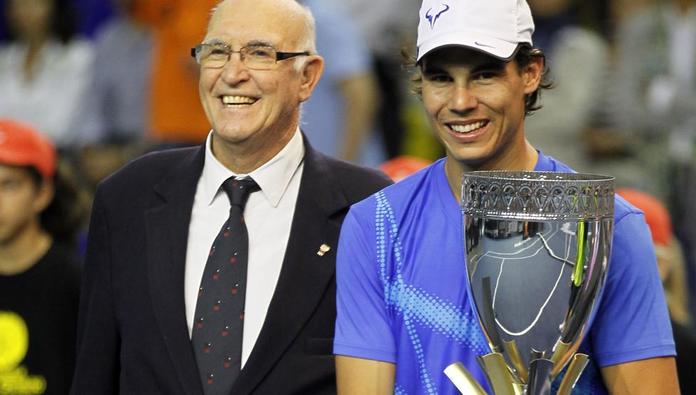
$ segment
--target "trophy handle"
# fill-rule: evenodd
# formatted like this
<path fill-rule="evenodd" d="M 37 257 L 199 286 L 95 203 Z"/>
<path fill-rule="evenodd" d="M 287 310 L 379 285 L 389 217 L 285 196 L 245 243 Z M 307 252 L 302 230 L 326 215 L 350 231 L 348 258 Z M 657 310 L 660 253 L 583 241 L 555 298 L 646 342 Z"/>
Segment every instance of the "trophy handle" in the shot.
<path fill-rule="evenodd" d="M 518 381 L 506 364 L 502 353 L 493 352 L 478 358 L 479 362 L 485 373 L 488 381 L 495 395 L 521 395 L 525 393 L 524 384 Z M 487 394 L 477 381 L 461 363 L 457 362 L 448 366 L 444 371 L 446 375 L 459 391 L 463 394 L 487 395 Z"/>
<path fill-rule="evenodd" d="M 528 382 L 528 372 L 520 354 L 515 339 L 508 341 L 503 341 L 504 347 L 517 374 L 521 381 L 525 383 Z"/>
<path fill-rule="evenodd" d="M 455 386 L 462 394 L 487 395 L 485 391 L 465 367 L 461 363 L 457 362 L 449 365 L 444 371 L 445 374 Z"/>
<path fill-rule="evenodd" d="M 523 393 L 523 386 L 511 372 L 505 361 L 504 357 L 501 353 L 493 352 L 478 358 L 479 362 L 482 367 L 493 390 L 494 394 L 499 395 L 519 395 Z"/>

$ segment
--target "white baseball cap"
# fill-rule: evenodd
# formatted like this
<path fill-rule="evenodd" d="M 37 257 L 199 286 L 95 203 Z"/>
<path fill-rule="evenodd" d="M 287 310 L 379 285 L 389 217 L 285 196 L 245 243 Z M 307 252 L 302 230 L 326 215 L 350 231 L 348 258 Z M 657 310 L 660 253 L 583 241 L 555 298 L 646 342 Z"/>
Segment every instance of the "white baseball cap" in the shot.
<path fill-rule="evenodd" d="M 520 43 L 528 43 L 531 47 L 534 25 L 530 9 L 526 0 L 424 0 L 420 9 L 417 45 L 418 49 L 417 61 L 421 60 L 426 54 L 433 50 L 444 46 L 457 45 L 469 47 L 486 53 L 500 59 L 507 60 L 511 58 Z"/>

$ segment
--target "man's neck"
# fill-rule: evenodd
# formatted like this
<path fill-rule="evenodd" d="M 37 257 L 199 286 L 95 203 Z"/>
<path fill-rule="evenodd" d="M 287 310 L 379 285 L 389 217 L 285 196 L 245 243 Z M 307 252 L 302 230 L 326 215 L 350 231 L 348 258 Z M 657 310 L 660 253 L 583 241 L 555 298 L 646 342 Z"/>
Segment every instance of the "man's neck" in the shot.
<path fill-rule="evenodd" d="M 292 138 L 297 130 L 296 124 L 293 128 L 289 128 L 283 132 L 276 135 L 273 141 L 254 140 L 240 144 L 231 144 L 218 137 L 213 133 L 211 146 L 213 154 L 217 160 L 230 170 L 236 174 L 248 174 L 265 164 L 279 153 L 287 144 Z"/>
<path fill-rule="evenodd" d="M 445 170 L 450 188 L 457 202 L 461 201 L 461 188 L 462 178 L 464 174 L 470 171 L 485 170 L 533 171 L 538 160 L 538 152 L 530 143 L 525 140 L 523 150 L 511 160 L 504 158 L 494 163 L 489 163 L 478 166 L 472 166 L 468 165 L 448 156 L 445 163 Z"/>
<path fill-rule="evenodd" d="M 37 225 L 26 230 L 16 237 L 9 241 L 0 244 L 0 275 L 16 275 L 24 272 L 36 264 L 45 254 L 52 245 L 52 237 Z"/>

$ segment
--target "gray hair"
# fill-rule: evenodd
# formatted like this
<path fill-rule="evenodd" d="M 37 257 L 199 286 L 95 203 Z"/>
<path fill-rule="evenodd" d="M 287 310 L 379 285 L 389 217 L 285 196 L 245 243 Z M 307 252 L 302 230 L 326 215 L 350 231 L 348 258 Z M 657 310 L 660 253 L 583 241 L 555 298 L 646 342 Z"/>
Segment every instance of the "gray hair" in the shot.
<path fill-rule="evenodd" d="M 316 43 L 316 25 L 314 16 L 308 6 L 298 3 L 303 11 L 304 27 L 303 36 L 299 41 L 297 51 L 306 51 L 312 54 L 317 54 Z M 301 70 L 307 62 L 307 57 L 296 57 L 293 66 L 296 72 L 297 71 Z"/>

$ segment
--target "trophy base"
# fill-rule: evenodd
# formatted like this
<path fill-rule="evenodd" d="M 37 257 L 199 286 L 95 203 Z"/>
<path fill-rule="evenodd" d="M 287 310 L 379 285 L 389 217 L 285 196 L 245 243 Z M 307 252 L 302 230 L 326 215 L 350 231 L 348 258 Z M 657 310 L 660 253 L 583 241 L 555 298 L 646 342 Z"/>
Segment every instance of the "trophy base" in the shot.
<path fill-rule="evenodd" d="M 550 394 L 551 365 L 542 370 L 546 372 L 547 379 L 539 377 L 535 379 L 542 382 L 537 384 L 529 383 L 533 389 L 526 384 L 519 381 L 507 365 L 502 353 L 490 353 L 479 357 L 479 361 L 486 375 L 488 381 L 495 395 L 513 395 Z M 457 362 L 446 367 L 444 373 L 462 394 L 486 395 L 486 392 L 466 368 L 461 363 Z M 557 395 L 570 395 L 589 359 L 586 354 L 576 353 L 573 357 L 560 384 Z M 551 361 L 543 359 L 533 361 L 548 365 Z M 538 369 L 529 369 L 533 372 Z"/>

